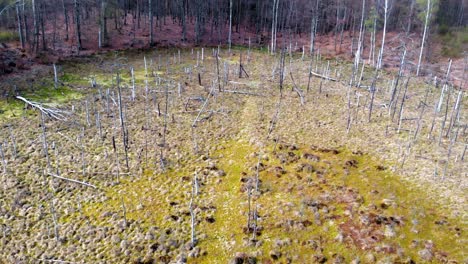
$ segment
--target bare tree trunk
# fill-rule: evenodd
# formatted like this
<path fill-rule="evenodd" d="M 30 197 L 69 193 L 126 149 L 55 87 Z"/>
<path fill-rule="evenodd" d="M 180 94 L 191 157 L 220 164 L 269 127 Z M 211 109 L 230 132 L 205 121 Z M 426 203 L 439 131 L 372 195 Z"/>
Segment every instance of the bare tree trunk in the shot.
<path fill-rule="evenodd" d="M 355 63 L 355 70 L 358 71 L 359 69 L 359 64 L 361 59 L 361 55 L 363 39 L 363 29 L 364 25 L 365 7 L 365 0 L 362 0 L 362 12 L 360 24 L 360 29 L 359 33 L 358 46 L 356 53 L 355 60 L 354 65 Z"/>
<path fill-rule="evenodd" d="M 415 3 L 417 1 L 413 0 L 410 0 L 411 2 L 409 14 L 408 19 L 408 23 L 406 31 L 406 35 L 408 36 L 410 31 L 412 27 L 413 12 Z"/>
<path fill-rule="evenodd" d="M 56 243 L 60 241 L 59 232 L 59 227 L 56 212 L 53 202 L 54 201 L 50 201 L 50 207 L 52 218 L 54 225 L 54 231 Z"/>
<path fill-rule="evenodd" d="M 29 32 L 28 27 L 27 18 L 25 10 L 27 9 L 25 7 L 26 5 L 24 1 L 26 0 L 21 0 L 21 4 L 22 20 L 24 32 L 24 38 L 25 46 L 29 41 Z"/>
<path fill-rule="evenodd" d="M 376 29 L 377 17 L 375 16 L 374 18 L 373 29 L 371 41 L 371 45 L 369 57 L 369 61 L 372 60 L 372 66 L 375 66 L 376 41 Z"/>
<path fill-rule="evenodd" d="M 107 25 L 106 12 L 107 4 L 106 0 L 101 0 L 100 21 L 99 40 L 99 48 L 101 48 L 107 46 L 108 35 L 107 34 Z"/>
<path fill-rule="evenodd" d="M 12 143 L 13 151 L 13 157 L 15 160 L 18 154 L 17 150 L 17 146 L 16 139 L 13 133 L 13 129 L 12 129 L 11 125 L 9 125 L 9 129 L 10 137 Z"/>
<path fill-rule="evenodd" d="M 371 98 L 369 108 L 368 122 L 371 122 L 371 118 L 373 109 L 373 104 L 375 97 L 376 87 L 376 83 L 379 72 L 379 68 L 377 67 L 375 70 L 375 72 L 370 89 L 371 94 Z"/>
<path fill-rule="evenodd" d="M 184 41 L 185 42 L 187 38 L 186 35 L 186 14 L 185 16 L 186 10 L 186 0 L 181 0 L 182 2 L 182 9 L 181 13 L 182 25 L 182 41 Z"/>
<path fill-rule="evenodd" d="M 310 53 L 311 57 L 313 57 L 315 45 L 315 39 L 317 30 L 318 18 L 318 8 L 320 1 L 321 0 L 316 0 L 316 5 L 313 14 L 311 22 L 311 32 L 310 49 Z"/>
<path fill-rule="evenodd" d="M 232 40 L 232 18 L 233 4 L 233 0 L 230 0 L 229 5 L 229 32 L 228 41 L 229 49 L 229 53 L 231 52 Z"/>
<path fill-rule="evenodd" d="M 400 107 L 399 113 L 398 117 L 399 116 L 398 120 L 400 120 L 400 122 L 399 126 L 401 125 L 402 115 L 403 110 L 406 97 L 407 92 L 410 79 L 410 77 L 408 77 L 408 78 L 405 85 L 405 89 L 402 97 L 402 101 Z"/>
<path fill-rule="evenodd" d="M 7 172 L 7 164 L 4 153 L 3 149 L 3 145 L 4 144 L 0 143 L 0 156 L 2 160 L 2 162 L 3 172 L 1 173 L 6 174 Z"/>
<path fill-rule="evenodd" d="M 191 243 L 192 247 L 195 247 L 197 241 L 195 235 L 195 217 L 196 217 L 193 206 L 193 190 L 192 192 L 192 196 L 190 202 L 189 208 L 191 219 Z"/>
<path fill-rule="evenodd" d="M 80 19 L 80 11 L 79 0 L 74 0 L 75 18 L 76 33 L 77 41 L 77 46 L 78 50 L 81 50 L 82 48 L 81 36 Z"/>
<path fill-rule="evenodd" d="M 131 97 L 132 101 L 135 101 L 136 95 L 136 91 L 135 78 L 134 69 L 135 68 L 131 67 L 131 74 L 132 90 Z"/>
<path fill-rule="evenodd" d="M 41 122 L 43 138 L 43 148 L 44 154 L 46 158 L 47 166 L 47 171 L 49 171 L 50 165 L 50 160 L 48 152 L 48 146 L 47 139 L 45 121 L 44 114 L 41 110 Z"/>
<path fill-rule="evenodd" d="M 64 17 L 65 23 L 65 31 L 66 35 L 65 37 L 65 41 L 68 41 L 69 37 L 69 27 L 68 14 L 65 4 L 65 0 L 62 0 L 62 5 Z"/>
<path fill-rule="evenodd" d="M 54 86 L 56 90 L 58 87 L 58 77 L 56 64 L 54 62 L 53 66 L 54 74 Z"/>
<path fill-rule="evenodd" d="M 45 10 L 44 4 L 42 4 L 41 7 L 40 21 L 41 27 L 42 46 L 42 50 L 45 51 L 47 50 L 47 47 L 45 37 L 46 34 L 45 33 L 44 16 Z"/>
<path fill-rule="evenodd" d="M 37 15 L 35 1 L 36 0 L 32 0 L 33 21 L 33 50 L 38 51 L 39 39 L 39 28 L 37 19 Z"/>
<path fill-rule="evenodd" d="M 428 87 L 426 91 L 426 93 L 424 97 L 424 102 L 423 100 L 420 104 L 421 110 L 418 119 L 417 126 L 414 133 L 413 140 L 414 142 L 417 138 L 417 136 L 420 130 L 421 126 L 421 124 L 425 109 L 427 105 L 427 103 L 426 105 L 428 95 L 430 90 L 430 85 L 428 85 Z"/>
<path fill-rule="evenodd" d="M 277 42 L 276 38 L 277 38 L 278 13 L 279 1 L 281 0 L 274 0 L 273 7 L 272 26 L 271 46 L 271 52 L 272 54 L 275 53 L 276 49 L 276 42 Z"/>
<path fill-rule="evenodd" d="M 25 48 L 25 45 L 23 35 L 22 23 L 21 18 L 19 6 L 19 1 L 17 1 L 16 4 L 17 21 L 18 25 L 18 30 L 20 42 L 23 49 Z"/>
<path fill-rule="evenodd" d="M 422 58 L 425 40 L 428 27 L 428 23 L 431 9 L 431 0 L 427 0 L 427 8 L 425 20 L 423 35 L 421 42 L 421 47 L 418 62 L 417 67 L 416 76 L 419 76 L 420 67 Z"/>
<path fill-rule="evenodd" d="M 128 143 L 127 133 L 125 125 L 123 111 L 122 100 L 120 82 L 120 76 L 118 72 L 117 75 L 117 81 L 118 95 L 118 99 L 119 115 L 121 128 L 122 132 L 122 136 L 124 148 L 126 164 L 127 172 L 129 172 L 128 150 Z"/>
<path fill-rule="evenodd" d="M 388 13 L 388 8 L 389 10 L 388 1 L 390 0 L 385 0 L 384 11 L 384 26 L 382 32 L 383 30 L 382 41 L 379 55 L 377 67 L 379 70 L 382 66 L 382 63 L 384 51 L 385 43 L 386 32 Z"/>
<path fill-rule="evenodd" d="M 150 46 L 154 46 L 154 42 L 153 25 L 153 13 L 152 4 L 152 0 L 148 0 L 149 10 L 148 12 L 150 25 L 150 42 Z"/>
<path fill-rule="evenodd" d="M 393 109 L 395 109 L 397 98 L 397 93 L 399 81 L 403 74 L 403 69 L 404 69 L 406 53 L 407 53 L 406 48 L 405 48 L 402 55 L 399 69 L 398 74 L 393 87 L 389 104 L 389 115 L 391 112 L 392 116 L 392 119 L 393 121 L 394 113 Z"/>
<path fill-rule="evenodd" d="M 218 91 L 220 92 L 222 91 L 221 88 L 220 71 L 219 70 L 219 56 L 217 50 L 216 52 L 215 56 L 216 54 L 217 75 L 218 87 Z"/>

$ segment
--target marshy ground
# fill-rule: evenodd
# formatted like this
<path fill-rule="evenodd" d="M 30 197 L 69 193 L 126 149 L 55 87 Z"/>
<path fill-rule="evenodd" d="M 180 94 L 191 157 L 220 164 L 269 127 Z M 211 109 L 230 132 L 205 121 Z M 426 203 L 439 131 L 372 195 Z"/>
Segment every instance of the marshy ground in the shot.
<path fill-rule="evenodd" d="M 279 89 L 279 56 L 242 48 L 220 51 L 218 64 L 211 48 L 191 50 L 170 49 L 138 52 L 115 52 L 69 61 L 59 65 L 59 85 L 54 88 L 53 73 L 45 71 L 4 81 L 11 91 L 31 100 L 50 104 L 68 112 L 64 121 L 45 116 L 43 128 L 40 112 L 12 98 L 1 101 L 2 169 L 0 197 L 0 263 L 47 263 L 55 261 L 78 263 L 417 263 L 463 263 L 468 261 L 466 246 L 466 174 L 468 167 L 464 155 L 468 138 L 466 132 L 467 113 L 454 116 L 452 109 L 459 91 L 448 93 L 442 103 L 440 112 L 434 111 L 434 104 L 439 101 L 440 89 L 421 79 L 411 79 L 406 95 L 399 94 L 398 107 L 404 97 L 405 104 L 400 118 L 393 118 L 388 103 L 393 72 L 381 72 L 371 123 L 368 119 L 370 94 L 366 88 L 347 88 L 352 65 L 342 61 L 314 61 L 314 71 L 338 80 L 332 81 L 314 77 L 307 92 L 309 58 L 294 54 L 286 56 L 285 84 L 281 97 Z M 446 133 L 442 126 L 445 108 L 453 128 Z M 361 85 L 370 85 L 373 70 L 366 69 Z M 58 178 L 53 175 L 88 183 L 96 188 Z M 303 106 L 294 85 L 303 92 Z M 245 72 L 239 77 L 241 55 Z M 461 94 L 462 109 L 466 107 L 466 95 Z M 347 118 L 350 111 L 352 119 L 348 130 Z M 351 105 L 347 108 L 348 91 Z"/>

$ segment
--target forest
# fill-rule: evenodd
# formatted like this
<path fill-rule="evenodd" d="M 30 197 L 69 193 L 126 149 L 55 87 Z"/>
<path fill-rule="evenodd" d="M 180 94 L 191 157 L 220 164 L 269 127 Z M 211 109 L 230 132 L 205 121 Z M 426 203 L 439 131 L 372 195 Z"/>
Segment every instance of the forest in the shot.
<path fill-rule="evenodd" d="M 19 263 L 340 263 L 468 263 L 467 239 L 468 147 L 467 81 L 468 57 L 468 2 L 462 0 L 82 0 L 0 0 L 0 264 Z"/>

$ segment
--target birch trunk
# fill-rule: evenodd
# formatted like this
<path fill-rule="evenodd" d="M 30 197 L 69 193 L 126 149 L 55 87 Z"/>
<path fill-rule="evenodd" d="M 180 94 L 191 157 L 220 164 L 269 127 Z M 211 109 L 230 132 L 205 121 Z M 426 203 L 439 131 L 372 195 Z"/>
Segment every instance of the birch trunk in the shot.
<path fill-rule="evenodd" d="M 383 29 L 382 42 L 379 55 L 378 61 L 377 68 L 381 69 L 382 65 L 383 56 L 384 52 L 385 43 L 386 31 L 387 22 L 388 12 L 389 7 L 388 6 L 388 1 L 390 0 L 385 0 L 384 11 L 384 25 Z"/>
<path fill-rule="evenodd" d="M 427 8 L 425 20 L 423 35 L 421 43 L 421 47 L 420 51 L 419 56 L 417 67 L 416 76 L 419 76 L 420 67 L 422 58 L 425 40 L 428 26 L 428 22 L 430 14 L 431 8 L 431 1 L 429 0 L 427 0 Z"/>

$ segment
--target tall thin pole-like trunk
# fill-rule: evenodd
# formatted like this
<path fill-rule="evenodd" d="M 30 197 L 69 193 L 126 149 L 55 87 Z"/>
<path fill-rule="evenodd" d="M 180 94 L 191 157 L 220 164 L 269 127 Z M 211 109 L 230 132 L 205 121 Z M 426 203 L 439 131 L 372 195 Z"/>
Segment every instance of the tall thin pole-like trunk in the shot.
<path fill-rule="evenodd" d="M 405 59 L 407 51 L 405 46 L 405 48 L 401 57 L 399 71 L 396 79 L 391 93 L 391 97 L 389 103 L 389 110 L 392 115 L 392 119 L 393 121 L 394 113 L 396 113 L 392 110 L 397 108 L 393 107 L 396 106 L 397 96 L 397 92 L 400 78 L 402 77 L 405 63 Z"/>
<path fill-rule="evenodd" d="M 20 12 L 19 6 L 19 2 L 20 1 L 16 2 L 16 10 L 17 16 L 18 30 L 20 42 L 23 49 L 25 48 L 25 45 L 23 35 L 22 24 Z"/>
<path fill-rule="evenodd" d="M 153 24 L 153 13 L 152 4 L 152 0 L 148 0 L 149 10 L 148 12 L 150 25 L 150 46 L 153 46 L 154 44 Z"/>
<path fill-rule="evenodd" d="M 56 64 L 54 62 L 53 66 L 54 74 L 54 86 L 56 90 L 58 87 L 58 76 Z"/>
<path fill-rule="evenodd" d="M 379 69 L 378 66 L 375 70 L 375 72 L 370 89 L 371 94 L 371 98 L 369 107 L 368 122 L 371 122 L 372 113 L 373 109 L 373 105 L 375 98 L 376 86 L 377 78 L 379 74 Z"/>
<path fill-rule="evenodd" d="M 24 31 L 25 43 L 29 43 L 29 30 L 27 20 L 27 16 L 25 11 L 26 9 L 26 5 L 25 0 L 22 0 L 21 4 L 22 6 L 21 11 L 22 9 L 22 19 Z"/>
<path fill-rule="evenodd" d="M 99 40 L 99 48 L 101 48 L 107 46 L 107 31 L 106 10 L 107 4 L 106 0 L 101 0 L 100 21 Z"/>
<path fill-rule="evenodd" d="M 413 12 L 415 3 L 417 1 L 413 0 L 410 0 L 411 2 L 409 14 L 408 18 L 408 22 L 406 31 L 406 35 L 409 35 L 409 33 L 412 27 Z"/>
<path fill-rule="evenodd" d="M 365 0 L 362 0 L 362 12 L 360 24 L 360 29 L 359 33 L 358 46 L 356 53 L 355 60 L 354 65 L 355 63 L 355 69 L 358 70 L 361 57 L 362 44 L 363 40 L 363 29 L 364 25 L 365 7 Z"/>
<path fill-rule="evenodd" d="M 120 75 L 118 71 L 117 73 L 117 81 L 116 79 L 117 84 L 118 98 L 119 116 L 122 134 L 122 136 L 124 148 L 126 163 L 127 173 L 129 170 L 128 151 L 128 140 L 127 133 L 124 120 L 124 115 L 123 110 L 122 99 L 120 83 Z"/>
<path fill-rule="evenodd" d="M 375 66 L 375 54 L 376 36 L 376 24 L 377 18 L 378 17 L 374 16 L 373 29 L 371 37 L 371 44 L 369 56 L 369 64 L 371 60 L 372 62 L 372 66 Z"/>
<path fill-rule="evenodd" d="M 79 0 L 75 0 L 74 2 L 75 16 L 76 38 L 77 36 L 77 49 L 80 50 L 82 49 L 81 35 L 80 20 L 80 11 Z"/>
<path fill-rule="evenodd" d="M 384 22 L 382 40 L 379 56 L 378 61 L 377 68 L 379 68 L 379 70 L 382 66 L 382 63 L 384 51 L 385 44 L 386 30 L 387 25 L 388 11 L 389 7 L 388 6 L 388 1 L 390 0 L 385 0 L 384 11 Z"/>
<path fill-rule="evenodd" d="M 317 30 L 318 18 L 318 5 L 319 7 L 320 0 L 316 0 L 316 5 L 312 16 L 311 23 L 311 31 L 310 50 L 310 54 L 312 58 L 313 56 L 315 45 L 315 39 Z"/>
<path fill-rule="evenodd" d="M 427 8 L 425 20 L 423 35 L 421 42 L 421 47 L 418 62 L 417 67 L 416 76 L 419 76 L 420 67 L 423 53 L 424 45 L 428 27 L 428 23 L 431 9 L 431 1 L 429 0 L 427 0 Z"/>
<path fill-rule="evenodd" d="M 277 37 L 278 19 L 278 15 L 279 1 L 281 0 L 274 0 L 273 6 L 272 27 L 271 46 L 271 52 L 272 54 L 275 53 L 276 47 Z"/>
<path fill-rule="evenodd" d="M 223 91 L 221 89 L 220 73 L 219 68 L 219 58 L 218 51 L 216 51 L 216 59 L 217 73 L 218 89 L 219 92 Z"/>
<path fill-rule="evenodd" d="M 45 11 L 44 2 L 41 6 L 40 20 L 41 28 L 42 46 L 43 51 L 46 51 L 47 49 L 47 47 L 45 37 L 45 33 L 44 16 Z"/>
<path fill-rule="evenodd" d="M 36 9 L 35 0 L 32 0 L 32 4 L 33 18 L 33 46 L 36 51 L 38 50 L 39 40 L 39 30 L 37 18 L 37 14 Z"/>
<path fill-rule="evenodd" d="M 8 173 L 7 172 L 7 164 L 4 153 L 3 148 L 3 146 L 1 142 L 0 144 L 0 157 L 2 161 L 3 173 L 4 174 Z"/>
<path fill-rule="evenodd" d="M 45 155 L 47 166 L 47 171 L 49 171 L 50 167 L 50 158 L 48 152 L 48 148 L 46 128 L 45 121 L 44 113 L 41 110 L 41 125 L 42 129 L 43 145 L 44 157 Z"/>
<path fill-rule="evenodd" d="M 228 38 L 229 52 L 231 51 L 232 41 L 232 16 L 233 6 L 233 2 L 234 1 L 230 0 L 229 11 L 229 34 Z"/>
<path fill-rule="evenodd" d="M 68 15 L 65 3 L 65 0 L 62 0 L 62 5 L 64 17 L 65 23 L 65 33 L 66 33 L 65 37 L 65 41 L 68 41 L 69 39 L 69 26 Z"/>
<path fill-rule="evenodd" d="M 180 0 L 182 1 L 181 10 L 182 29 L 182 41 L 186 42 L 186 14 L 186 0 Z"/>

